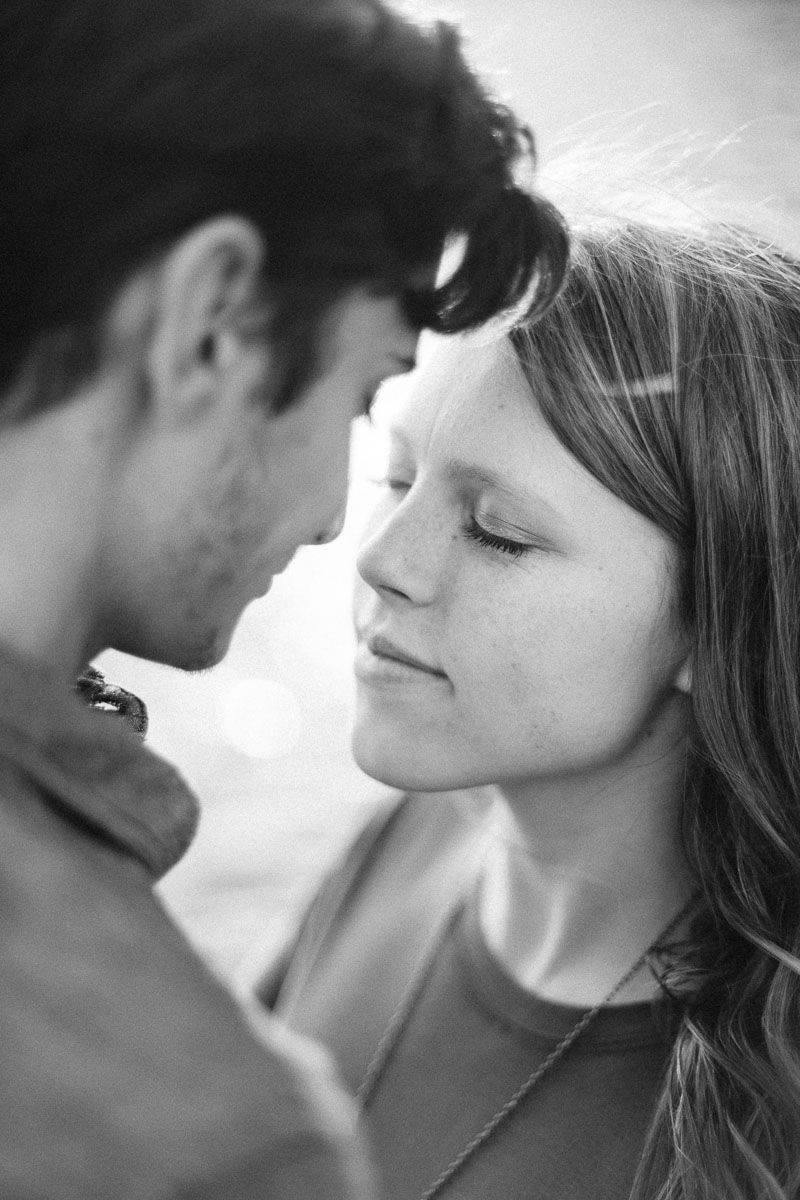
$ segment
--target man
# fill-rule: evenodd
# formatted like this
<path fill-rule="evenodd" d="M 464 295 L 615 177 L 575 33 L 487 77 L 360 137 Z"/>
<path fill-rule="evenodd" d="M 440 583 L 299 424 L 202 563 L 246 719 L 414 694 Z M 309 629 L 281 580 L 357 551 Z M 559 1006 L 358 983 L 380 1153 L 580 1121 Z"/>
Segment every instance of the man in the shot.
<path fill-rule="evenodd" d="M 0 7 L 0 292 L 0 555 L 0 993 L 0 1196 L 9 1200 L 324 1198 L 371 1195 L 364 1161 L 349 1134 L 350 1109 L 328 1078 L 270 1026 L 254 1032 L 167 919 L 150 887 L 181 855 L 193 832 L 196 805 L 182 783 L 113 709 L 137 712 L 95 678 L 72 684 L 95 653 L 108 646 L 194 671 L 220 661 L 244 605 L 265 592 L 299 546 L 335 537 L 345 502 L 349 427 L 384 377 L 411 368 L 421 327 L 452 331 L 475 325 L 517 303 L 546 305 L 565 270 L 566 238 L 557 215 L 513 183 L 526 141 L 510 112 L 487 99 L 446 26 L 421 29 L 370 0 L 9 0 Z M 453 235 L 463 239 L 460 266 L 438 290 L 433 283 L 442 248 Z"/>

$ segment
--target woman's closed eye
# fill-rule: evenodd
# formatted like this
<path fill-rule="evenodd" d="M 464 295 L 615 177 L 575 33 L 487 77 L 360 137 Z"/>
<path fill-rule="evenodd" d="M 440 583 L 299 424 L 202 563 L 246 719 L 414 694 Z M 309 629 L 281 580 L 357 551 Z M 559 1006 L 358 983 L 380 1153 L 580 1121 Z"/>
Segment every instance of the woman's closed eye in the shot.
<path fill-rule="evenodd" d="M 464 535 L 470 540 L 487 549 L 515 558 L 520 558 L 525 554 L 544 547 L 537 539 L 531 537 L 524 541 L 491 530 L 479 523 L 474 514 L 469 514 L 463 528 Z M 371 478 L 371 483 L 393 494 L 398 502 L 413 486 L 414 480 L 410 473 L 390 472 L 385 475 Z"/>
<path fill-rule="evenodd" d="M 472 514 L 468 519 L 465 528 L 465 534 L 469 539 L 486 548 L 517 558 L 527 553 L 540 548 L 536 543 L 519 541 L 490 531 L 480 525 Z"/>

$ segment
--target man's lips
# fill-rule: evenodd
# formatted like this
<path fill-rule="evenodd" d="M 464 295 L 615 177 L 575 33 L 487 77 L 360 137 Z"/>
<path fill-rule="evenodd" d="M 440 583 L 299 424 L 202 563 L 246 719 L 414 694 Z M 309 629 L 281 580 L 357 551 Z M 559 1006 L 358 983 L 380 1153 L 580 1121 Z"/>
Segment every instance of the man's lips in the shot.
<path fill-rule="evenodd" d="M 386 659 L 440 678 L 448 678 L 444 673 L 406 650 L 398 646 L 384 635 L 380 634 L 368 634 L 363 638 L 363 642 L 372 654 L 381 659 Z"/>

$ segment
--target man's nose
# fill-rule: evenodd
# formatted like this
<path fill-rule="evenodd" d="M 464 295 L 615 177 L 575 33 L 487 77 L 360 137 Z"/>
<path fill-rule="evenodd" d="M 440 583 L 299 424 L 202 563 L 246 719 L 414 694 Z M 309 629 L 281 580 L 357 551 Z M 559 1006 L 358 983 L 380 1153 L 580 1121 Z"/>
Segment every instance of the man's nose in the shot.
<path fill-rule="evenodd" d="M 323 545 L 331 542 L 337 538 L 341 532 L 344 524 L 345 516 L 345 508 L 342 508 L 335 516 L 323 529 L 319 531 L 312 541 L 312 545 Z"/>

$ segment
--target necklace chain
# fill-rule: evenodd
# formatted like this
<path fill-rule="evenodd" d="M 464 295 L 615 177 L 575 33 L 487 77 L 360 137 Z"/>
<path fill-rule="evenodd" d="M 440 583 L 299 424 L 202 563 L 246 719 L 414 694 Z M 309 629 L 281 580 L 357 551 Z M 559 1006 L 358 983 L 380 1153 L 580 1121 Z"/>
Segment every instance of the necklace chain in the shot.
<path fill-rule="evenodd" d="M 598 1015 L 640 970 L 656 947 L 673 933 L 697 901 L 694 895 L 594 1008 L 585 1011 L 549 1054 L 543 1059 L 513 1094 L 493 1115 L 421 1195 L 420 1200 L 433 1200 L 495 1132 L 517 1109 L 545 1074 L 558 1062 Z M 411 979 L 380 1038 L 357 1091 L 356 1097 L 363 1111 L 367 1107 L 426 987 L 441 952 L 464 908 L 463 900 L 451 910 L 421 967 Z"/>

